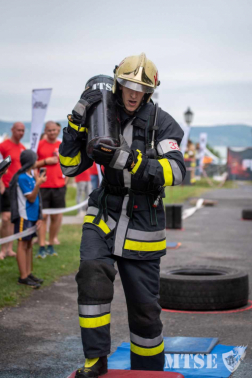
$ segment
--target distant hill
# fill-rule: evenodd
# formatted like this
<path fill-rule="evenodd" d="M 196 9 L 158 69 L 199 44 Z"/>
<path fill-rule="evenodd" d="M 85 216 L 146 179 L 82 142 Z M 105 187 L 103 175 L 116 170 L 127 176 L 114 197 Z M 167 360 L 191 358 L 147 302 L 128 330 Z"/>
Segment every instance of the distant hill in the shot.
<path fill-rule="evenodd" d="M 247 125 L 217 125 L 219 126 L 203 127 L 191 127 L 190 138 L 193 142 L 198 142 L 200 133 L 204 132 L 207 133 L 207 143 L 212 146 L 240 147 L 248 147 L 252 146 L 252 127 Z"/>
<path fill-rule="evenodd" d="M 194 142 L 198 142 L 200 133 L 205 132 L 208 134 L 208 144 L 212 146 L 240 147 L 248 147 L 252 146 L 252 126 L 244 125 L 218 125 L 214 126 L 200 126 L 191 128 L 190 137 Z M 0 135 L 5 133 L 10 135 L 10 130 L 13 123 L 9 122 L 0 121 Z M 24 122 L 26 129 L 25 135 L 23 139 L 23 143 L 29 143 L 29 138 L 31 126 L 31 122 Z M 62 121 L 57 121 L 62 125 L 62 129 L 67 126 L 67 121 L 66 120 Z"/>

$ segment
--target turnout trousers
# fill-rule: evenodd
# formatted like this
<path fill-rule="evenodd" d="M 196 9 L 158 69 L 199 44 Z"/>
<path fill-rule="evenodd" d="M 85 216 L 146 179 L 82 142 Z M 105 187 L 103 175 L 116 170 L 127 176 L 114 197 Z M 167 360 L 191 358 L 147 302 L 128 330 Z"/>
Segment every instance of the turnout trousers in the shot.
<path fill-rule="evenodd" d="M 117 272 L 114 267 L 116 261 L 120 275 L 127 303 L 130 334 L 131 356 L 131 370 L 143 370 L 162 371 L 164 366 L 164 345 L 162 333 L 162 324 L 160 318 L 161 308 L 158 303 L 159 291 L 159 280 L 160 258 L 152 260 L 137 260 L 114 256 L 112 252 L 111 240 L 104 238 L 94 225 L 84 224 L 80 250 L 81 254 L 81 261 L 79 271 L 76 276 L 78 287 L 78 299 L 79 317 L 84 354 L 86 358 L 95 358 L 109 355 L 111 346 L 110 331 L 110 309 L 113 296 L 113 283 Z"/>

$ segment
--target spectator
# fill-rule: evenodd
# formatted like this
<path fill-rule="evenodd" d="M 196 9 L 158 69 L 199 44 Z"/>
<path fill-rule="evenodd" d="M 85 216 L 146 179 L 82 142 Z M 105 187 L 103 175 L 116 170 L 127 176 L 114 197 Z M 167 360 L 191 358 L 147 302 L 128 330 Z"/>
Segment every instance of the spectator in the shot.
<path fill-rule="evenodd" d="M 61 130 L 61 124 L 59 122 L 55 122 L 56 126 L 57 126 L 58 134 L 57 136 L 59 137 Z M 60 138 L 60 140 L 61 140 L 61 139 Z"/>
<path fill-rule="evenodd" d="M 39 160 L 37 165 L 42 166 L 42 163 L 47 169 L 47 180 L 41 186 L 42 204 L 43 208 L 65 208 L 65 200 L 66 186 L 65 179 L 62 173 L 58 159 L 58 151 L 60 143 L 57 139 L 58 135 L 58 131 L 55 122 L 50 121 L 46 123 L 45 132 L 47 139 L 41 140 L 39 143 L 37 154 Z M 52 256 L 57 254 L 54 248 L 54 242 L 60 227 L 62 216 L 61 214 L 50 214 L 49 240 L 49 244 L 45 250 L 46 228 L 48 216 L 44 214 L 39 234 L 39 239 L 40 247 L 37 256 L 39 258 L 45 258 L 47 254 Z M 52 158 L 57 159 L 57 164 L 46 166 L 47 160 Z"/>
<path fill-rule="evenodd" d="M 86 199 L 87 199 L 91 191 L 90 174 L 90 169 L 88 169 L 75 177 L 75 181 L 77 185 L 76 199 L 77 205 Z M 84 208 L 80 208 L 78 211 L 79 216 L 80 215 L 84 215 L 83 212 L 84 212 Z"/>
<path fill-rule="evenodd" d="M 58 239 L 58 234 L 60 230 L 61 224 L 62 224 L 63 214 L 59 214 L 59 219 L 58 226 L 56 234 L 56 237 L 54 239 L 54 244 L 59 246 L 60 242 Z M 61 130 L 61 124 L 59 122 L 55 122 L 55 123 L 57 127 L 58 133 L 58 137 L 57 141 L 58 139 L 61 143 L 62 139 L 59 138 L 59 137 Z M 67 177 L 63 175 L 63 176 L 65 179 L 65 183 L 67 186 L 68 180 L 69 182 L 69 177 Z"/>
<path fill-rule="evenodd" d="M 1 237 L 3 238 L 9 236 L 13 233 L 13 226 L 10 220 L 11 216 L 10 207 L 9 188 L 9 184 L 11 180 L 14 175 L 21 167 L 20 160 L 20 156 L 21 152 L 25 150 L 24 145 L 20 143 L 25 131 L 25 127 L 23 123 L 17 122 L 13 124 L 11 131 L 12 133 L 11 137 L 0 144 L 0 152 L 4 159 L 10 154 L 12 162 L 9 167 L 7 172 L 3 175 L 1 185 L 1 202 L 2 220 Z M 10 256 L 15 257 L 16 255 L 12 248 L 12 242 L 1 245 L 0 260 L 3 260 L 6 256 Z"/>
<path fill-rule="evenodd" d="M 21 153 L 20 159 L 22 167 L 14 176 L 10 184 L 11 212 L 11 219 L 14 224 L 14 229 L 15 233 L 24 231 L 36 225 L 39 227 L 41 223 L 42 211 L 39 194 L 39 188 L 42 183 L 46 181 L 46 175 L 45 171 L 40 177 L 33 178 L 32 171 L 36 166 L 37 154 L 31 150 L 26 150 Z M 17 256 L 17 260 L 20 276 L 17 283 L 29 286 L 33 288 L 39 288 L 43 280 L 37 277 L 32 274 L 32 239 L 37 233 L 32 234 L 18 239 Z"/>
<path fill-rule="evenodd" d="M 200 156 L 201 158 L 200 144 L 198 143 L 196 143 L 196 152 L 195 156 L 196 162 L 196 167 L 195 176 L 196 174 L 195 178 L 197 179 L 200 179 L 201 174 L 200 173 Z"/>
<path fill-rule="evenodd" d="M 93 162 L 93 164 L 91 168 L 89 170 L 91 180 L 92 190 L 92 191 L 96 189 L 97 187 L 98 189 L 99 183 L 98 172 L 97 167 L 95 162 Z"/>

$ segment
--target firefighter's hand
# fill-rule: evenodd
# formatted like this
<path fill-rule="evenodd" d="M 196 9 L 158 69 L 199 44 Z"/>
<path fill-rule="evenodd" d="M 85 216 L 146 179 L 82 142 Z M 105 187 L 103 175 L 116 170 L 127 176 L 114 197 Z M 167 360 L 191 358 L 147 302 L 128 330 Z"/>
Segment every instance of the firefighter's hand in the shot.
<path fill-rule="evenodd" d="M 133 160 L 132 156 L 132 152 L 123 136 L 119 135 L 120 142 L 120 146 L 118 147 L 112 147 L 108 145 L 101 143 L 98 145 L 99 149 L 95 151 L 97 157 L 99 153 L 99 160 L 100 160 L 102 165 L 111 167 L 112 168 L 122 170 L 126 168 L 129 168 L 131 163 Z M 96 158 L 95 157 L 95 162 L 97 162 Z"/>
<path fill-rule="evenodd" d="M 104 144 L 96 144 L 98 145 L 94 145 L 94 146 L 92 154 L 92 158 L 95 162 L 96 163 L 105 166 L 109 166 L 110 163 L 114 155 L 115 151 L 115 149 L 108 145 Z"/>
<path fill-rule="evenodd" d="M 84 125 L 86 120 L 87 113 L 91 106 L 96 103 L 102 100 L 102 92 L 98 89 L 92 90 L 94 89 L 88 88 L 82 94 L 80 99 L 75 106 L 72 112 L 72 120 L 74 124 L 80 125 Z"/>

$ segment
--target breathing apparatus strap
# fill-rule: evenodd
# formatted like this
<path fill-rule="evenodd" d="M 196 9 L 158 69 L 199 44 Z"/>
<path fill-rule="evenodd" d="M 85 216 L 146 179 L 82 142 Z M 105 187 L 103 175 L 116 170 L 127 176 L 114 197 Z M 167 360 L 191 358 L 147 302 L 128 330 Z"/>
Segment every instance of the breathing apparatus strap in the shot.
<path fill-rule="evenodd" d="M 156 132 L 159 128 L 157 124 L 158 110 L 158 106 L 157 102 L 154 106 L 154 112 L 155 113 L 151 112 L 147 122 L 147 126 L 145 130 L 145 140 L 146 150 L 146 154 L 148 158 L 155 159 L 157 158 L 157 152 L 155 146 L 155 134 Z M 149 141 L 149 132 L 152 131 L 152 134 L 151 141 Z"/>

